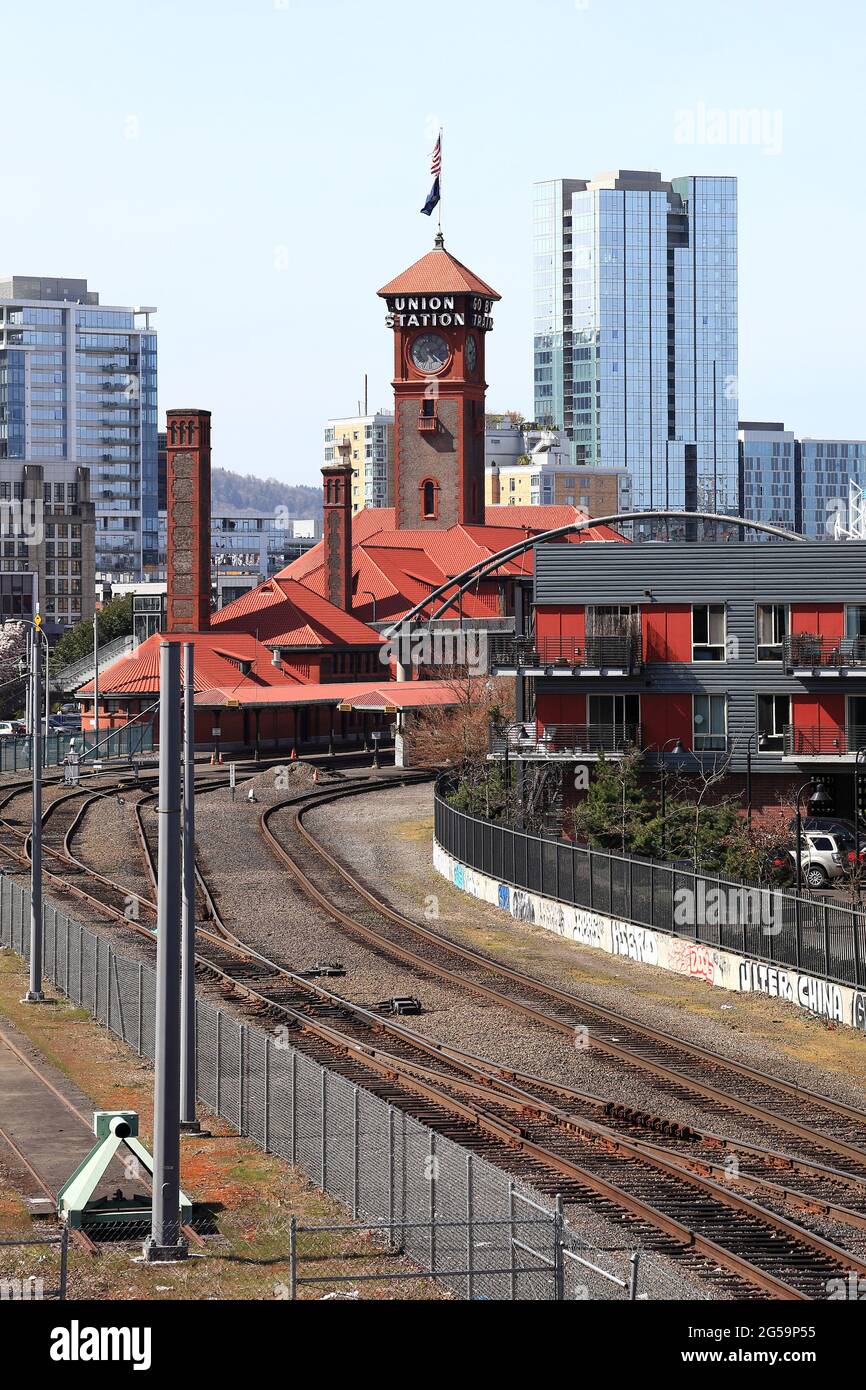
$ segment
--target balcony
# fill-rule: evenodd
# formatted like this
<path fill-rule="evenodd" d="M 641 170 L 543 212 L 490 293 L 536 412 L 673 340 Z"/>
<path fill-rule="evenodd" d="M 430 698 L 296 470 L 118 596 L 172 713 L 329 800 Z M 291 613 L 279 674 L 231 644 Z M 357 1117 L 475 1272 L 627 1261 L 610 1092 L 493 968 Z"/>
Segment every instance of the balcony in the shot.
<path fill-rule="evenodd" d="M 565 637 L 516 637 L 512 634 L 491 635 L 492 648 L 490 658 L 491 669 L 500 673 L 516 671 L 539 675 L 558 673 L 577 676 L 625 676 L 640 670 L 642 663 L 640 638 L 631 632 L 586 637 L 581 639 Z"/>
<path fill-rule="evenodd" d="M 529 760 L 542 760 L 581 761 L 596 760 L 601 755 L 612 758 L 622 757 L 626 752 L 640 747 L 641 725 L 605 724 L 576 725 L 572 724 L 549 725 L 543 729 L 531 720 L 504 726 L 491 727 L 489 743 L 489 758 L 497 759 L 511 758 Z"/>
<path fill-rule="evenodd" d="M 438 425 L 438 421 L 435 415 L 426 416 L 419 414 L 417 427 L 420 432 L 436 432 Z"/>
<path fill-rule="evenodd" d="M 858 749 L 866 749 L 866 726 L 850 726 L 847 730 L 833 728 L 797 727 L 786 725 L 784 729 L 783 757 L 797 761 L 843 759 L 853 762 Z"/>
<path fill-rule="evenodd" d="M 783 660 L 786 671 L 793 674 L 824 677 L 841 676 L 866 676 L 866 637 L 822 637 L 815 634 L 804 633 L 787 636 L 784 640 Z"/>

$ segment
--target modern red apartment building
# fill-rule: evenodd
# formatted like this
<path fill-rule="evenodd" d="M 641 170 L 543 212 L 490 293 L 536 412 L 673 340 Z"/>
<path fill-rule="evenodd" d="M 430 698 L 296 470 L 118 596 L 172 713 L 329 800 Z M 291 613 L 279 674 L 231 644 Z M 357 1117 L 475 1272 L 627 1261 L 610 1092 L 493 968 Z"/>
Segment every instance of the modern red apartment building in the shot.
<path fill-rule="evenodd" d="M 496 642 L 494 669 L 518 676 L 518 711 L 525 716 L 494 740 L 494 750 L 521 758 L 585 763 L 638 746 L 653 760 L 722 765 L 744 787 L 749 775 L 753 808 L 793 804 L 798 786 L 817 772 L 832 795 L 836 815 L 852 815 L 857 751 L 866 748 L 866 543 L 791 542 L 764 543 L 537 546 L 532 601 L 525 634 Z"/>

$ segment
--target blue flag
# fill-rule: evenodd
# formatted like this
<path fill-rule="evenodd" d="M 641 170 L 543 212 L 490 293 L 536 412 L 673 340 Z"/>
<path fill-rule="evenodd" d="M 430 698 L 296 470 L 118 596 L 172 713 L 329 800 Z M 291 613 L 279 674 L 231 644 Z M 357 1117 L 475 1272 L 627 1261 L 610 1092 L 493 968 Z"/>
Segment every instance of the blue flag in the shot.
<path fill-rule="evenodd" d="M 434 179 L 433 185 L 425 203 L 421 210 L 422 214 L 431 215 L 440 200 L 440 180 L 438 176 Z"/>

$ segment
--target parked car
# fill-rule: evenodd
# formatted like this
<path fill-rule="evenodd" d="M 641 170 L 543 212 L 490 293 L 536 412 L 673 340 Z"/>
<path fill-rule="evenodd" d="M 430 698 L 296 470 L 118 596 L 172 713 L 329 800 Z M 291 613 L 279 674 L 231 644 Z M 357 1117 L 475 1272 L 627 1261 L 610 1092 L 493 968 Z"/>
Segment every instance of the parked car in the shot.
<path fill-rule="evenodd" d="M 820 888 L 844 876 L 853 858 L 854 844 L 853 837 L 847 834 L 806 831 L 803 835 L 803 846 L 801 854 L 802 873 L 805 881 L 811 888 Z M 788 851 L 796 872 L 797 851 L 795 846 Z"/>
<path fill-rule="evenodd" d="M 15 736 L 16 730 L 12 721 L 0 721 L 0 737 Z"/>

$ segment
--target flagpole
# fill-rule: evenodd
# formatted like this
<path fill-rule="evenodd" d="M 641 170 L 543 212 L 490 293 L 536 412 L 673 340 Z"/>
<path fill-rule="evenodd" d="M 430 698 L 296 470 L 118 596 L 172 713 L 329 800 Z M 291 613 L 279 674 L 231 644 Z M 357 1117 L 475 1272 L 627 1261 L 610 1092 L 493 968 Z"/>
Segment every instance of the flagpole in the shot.
<path fill-rule="evenodd" d="M 442 141 L 443 127 L 440 126 L 439 137 L 440 170 L 439 175 L 439 190 L 440 196 L 437 210 L 438 220 L 438 230 L 441 235 L 442 232 L 442 191 L 443 187 L 442 170 L 443 166 L 442 161 Z"/>

